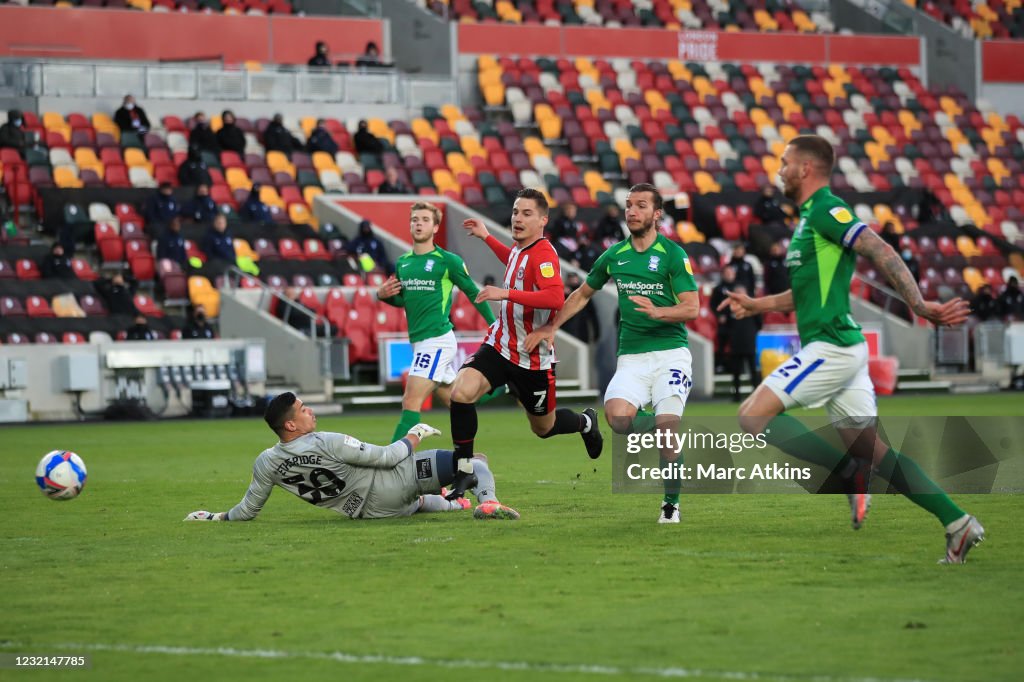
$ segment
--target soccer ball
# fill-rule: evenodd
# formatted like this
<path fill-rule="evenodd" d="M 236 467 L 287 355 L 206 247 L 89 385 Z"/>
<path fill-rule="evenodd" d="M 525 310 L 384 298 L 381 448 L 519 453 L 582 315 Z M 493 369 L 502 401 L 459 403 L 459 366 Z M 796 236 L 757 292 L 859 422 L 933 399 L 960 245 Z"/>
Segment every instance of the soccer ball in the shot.
<path fill-rule="evenodd" d="M 87 474 L 86 467 L 82 459 L 75 452 L 63 450 L 55 450 L 46 454 L 38 464 L 35 475 L 37 484 L 44 495 L 53 500 L 68 500 L 73 499 L 79 495 L 85 485 Z"/>

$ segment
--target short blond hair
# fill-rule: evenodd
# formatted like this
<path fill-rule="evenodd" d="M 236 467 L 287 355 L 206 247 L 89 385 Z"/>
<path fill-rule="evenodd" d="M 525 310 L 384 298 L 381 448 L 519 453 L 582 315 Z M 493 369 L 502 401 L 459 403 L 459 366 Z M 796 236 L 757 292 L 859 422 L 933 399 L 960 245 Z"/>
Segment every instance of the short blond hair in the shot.
<path fill-rule="evenodd" d="M 441 221 L 442 213 L 438 207 L 428 202 L 416 202 L 411 207 L 410 214 L 417 211 L 424 210 L 429 211 L 432 215 L 434 224 L 439 225 Z"/>

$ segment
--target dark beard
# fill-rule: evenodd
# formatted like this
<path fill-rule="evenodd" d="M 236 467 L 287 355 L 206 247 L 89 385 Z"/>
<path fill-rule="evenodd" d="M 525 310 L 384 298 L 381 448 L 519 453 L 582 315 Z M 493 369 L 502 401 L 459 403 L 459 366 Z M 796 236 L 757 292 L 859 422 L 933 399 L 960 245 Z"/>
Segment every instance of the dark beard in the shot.
<path fill-rule="evenodd" d="M 635 231 L 629 227 L 629 231 L 632 237 L 639 238 L 644 238 L 654 227 L 654 222 L 652 219 L 650 222 L 643 224 L 639 230 Z"/>
<path fill-rule="evenodd" d="M 790 190 L 788 186 L 784 185 L 782 192 L 784 197 L 792 201 L 796 201 L 799 194 L 799 189 L 797 188 Z"/>

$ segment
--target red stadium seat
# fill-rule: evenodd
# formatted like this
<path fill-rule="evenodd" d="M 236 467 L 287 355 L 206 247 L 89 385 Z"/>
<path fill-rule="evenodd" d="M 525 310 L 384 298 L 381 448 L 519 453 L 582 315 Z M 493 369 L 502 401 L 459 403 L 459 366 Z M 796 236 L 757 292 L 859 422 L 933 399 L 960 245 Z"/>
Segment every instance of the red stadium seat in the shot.
<path fill-rule="evenodd" d="M 19 259 L 16 264 L 17 278 L 21 280 L 37 280 L 41 278 L 41 273 L 36 263 L 29 259 Z"/>
<path fill-rule="evenodd" d="M 26 312 L 29 317 L 55 317 L 54 313 L 46 299 L 40 296 L 30 296 L 26 298 Z"/>
<path fill-rule="evenodd" d="M 79 279 L 85 281 L 95 281 L 98 279 L 98 275 L 88 262 L 80 258 L 72 258 L 72 267 Z"/>
<path fill-rule="evenodd" d="M 164 317 L 164 312 L 157 305 L 155 301 L 150 297 L 144 294 L 136 294 L 133 300 L 136 307 L 140 313 L 149 317 Z"/>

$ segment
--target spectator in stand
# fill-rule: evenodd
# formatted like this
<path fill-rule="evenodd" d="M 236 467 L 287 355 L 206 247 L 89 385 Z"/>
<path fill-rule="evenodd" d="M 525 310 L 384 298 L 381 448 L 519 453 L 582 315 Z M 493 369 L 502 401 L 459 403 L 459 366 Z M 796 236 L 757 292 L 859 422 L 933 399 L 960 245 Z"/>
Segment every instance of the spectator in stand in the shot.
<path fill-rule="evenodd" d="M 236 152 L 240 157 L 244 157 L 246 143 L 245 134 L 236 124 L 236 120 L 235 116 L 231 110 L 224 110 L 222 113 L 222 125 L 215 135 L 219 146 L 222 150 Z"/>
<path fill-rule="evenodd" d="M 786 215 L 778 199 L 778 191 L 774 184 L 767 184 L 763 189 L 761 195 L 755 203 L 753 207 L 753 213 L 761 223 L 766 224 L 780 222 L 784 222 Z"/>
<path fill-rule="evenodd" d="M 732 375 L 733 391 L 732 398 L 734 402 L 740 402 L 740 378 L 745 368 L 750 376 L 751 390 L 756 389 L 760 382 L 755 355 L 757 334 L 761 327 L 762 322 L 759 314 L 738 319 L 732 318 L 729 324 L 728 344 L 729 350 L 730 367 Z M 741 284 L 734 288 L 735 293 L 744 294 L 749 294 Z"/>
<path fill-rule="evenodd" d="M 733 267 L 737 284 L 744 286 L 747 292 L 755 292 L 755 277 L 753 268 L 750 262 L 746 260 L 746 248 L 743 243 L 737 242 L 733 248 L 732 257 L 728 264 Z"/>
<path fill-rule="evenodd" d="M 737 286 L 741 286 L 737 281 L 735 268 L 727 264 L 722 270 L 720 283 L 713 288 L 710 298 L 711 310 L 717 311 L 717 329 L 715 349 L 715 372 L 719 373 L 725 370 L 726 362 L 725 354 L 728 343 L 731 322 L 733 321 L 731 310 L 727 305 L 723 311 L 718 311 L 718 306 L 727 299 L 726 292 L 734 290 Z"/>
<path fill-rule="evenodd" d="M 368 130 L 368 124 L 366 120 L 359 120 L 357 131 L 353 137 L 354 146 L 357 154 L 362 154 L 366 153 L 373 154 L 381 154 L 383 150 L 383 146 L 379 139 L 372 133 Z"/>
<path fill-rule="evenodd" d="M 198 146 L 201 150 L 219 153 L 220 147 L 216 135 L 211 128 L 204 112 L 200 111 L 193 116 L 193 126 L 189 138 L 189 142 L 190 146 Z"/>
<path fill-rule="evenodd" d="M 563 324 L 561 329 L 585 343 L 596 342 L 600 335 L 600 327 L 596 309 L 592 300 L 588 300 L 582 310 Z M 565 294 L 566 298 L 580 287 L 583 283 L 579 275 L 575 272 L 568 272 L 564 282 Z"/>
<path fill-rule="evenodd" d="M 896 230 L 895 225 L 892 221 L 888 221 L 883 225 L 880 237 L 899 254 L 900 248 L 900 236 Z"/>
<path fill-rule="evenodd" d="M 789 278 L 788 269 L 785 263 L 786 250 L 782 243 L 776 242 L 771 245 L 768 256 L 764 265 L 764 281 L 766 293 L 770 295 L 781 293 L 791 288 Z"/>
<path fill-rule="evenodd" d="M 999 313 L 1001 316 L 1014 318 L 1018 320 L 1024 318 L 1024 291 L 1020 290 L 1018 278 L 1012 275 L 1006 283 L 1005 288 L 997 300 Z"/>
<path fill-rule="evenodd" d="M 184 238 L 181 234 L 181 218 L 176 216 L 169 222 L 164 230 L 160 235 L 157 242 L 156 256 L 158 260 L 168 259 L 179 264 L 183 271 L 188 271 L 189 265 Z"/>
<path fill-rule="evenodd" d="M 998 316 L 1000 312 L 998 304 L 992 293 L 992 289 L 990 284 L 986 283 L 980 287 L 971 303 L 971 313 L 981 321 L 983 322 Z"/>
<path fill-rule="evenodd" d="M 674 224 L 681 222 L 691 222 L 691 202 L 688 192 L 679 192 L 670 199 L 664 202 L 665 215 L 670 218 Z"/>
<path fill-rule="evenodd" d="M 598 242 L 602 247 L 606 249 L 625 238 L 624 223 L 621 217 L 620 210 L 617 204 L 611 203 L 606 206 L 605 213 L 595 227 L 594 236 L 594 241 Z"/>
<path fill-rule="evenodd" d="M 385 181 L 380 184 L 377 189 L 377 194 L 406 194 L 410 193 L 410 189 L 401 179 L 396 168 L 392 166 L 388 166 L 385 172 Z"/>
<path fill-rule="evenodd" d="M 550 240 L 560 258 L 572 260 L 580 247 L 580 234 L 586 229 L 577 219 L 577 206 L 570 202 L 564 205 L 558 218 L 549 222 L 546 229 L 548 239 Z"/>
<path fill-rule="evenodd" d="M 581 232 L 579 239 L 579 247 L 572 259 L 573 265 L 584 271 L 589 272 L 592 268 L 597 259 L 605 250 L 601 245 L 591 240 L 589 235 L 585 232 Z"/>
<path fill-rule="evenodd" d="M 109 312 L 113 315 L 137 315 L 138 311 L 133 300 L 133 292 L 126 282 L 123 274 L 117 273 L 108 280 L 99 280 L 96 287 L 101 296 L 105 299 Z"/>
<path fill-rule="evenodd" d="M 318 151 L 322 151 L 332 155 L 336 154 L 339 150 L 338 144 L 335 141 L 330 133 L 325 126 L 325 121 L 322 119 L 317 119 L 315 126 L 311 132 L 307 141 L 307 151 L 311 154 Z"/>
<path fill-rule="evenodd" d="M 210 196 L 210 186 L 206 184 L 198 184 L 196 188 L 195 194 L 192 199 L 185 203 L 181 210 L 181 216 L 198 223 L 207 223 L 212 221 L 219 211 L 217 205 Z"/>
<path fill-rule="evenodd" d="M 273 118 L 264 132 L 264 146 L 267 151 L 279 151 L 284 153 L 290 158 L 293 151 L 301 151 L 304 147 L 302 141 L 292 135 L 284 125 L 282 116 L 279 112 Z"/>
<path fill-rule="evenodd" d="M 267 224 L 273 222 L 272 216 L 269 207 L 261 201 L 260 196 L 261 184 L 254 183 L 248 197 L 240 208 L 240 214 L 243 219 L 252 222 L 263 224 Z"/>
<path fill-rule="evenodd" d="M 914 256 L 912 250 L 908 248 L 905 248 L 900 251 L 900 255 L 914 279 L 916 281 L 920 281 L 920 266 L 918 261 Z"/>
<path fill-rule="evenodd" d="M 330 67 L 331 65 L 329 54 L 329 48 L 326 42 L 322 41 L 318 41 L 315 46 L 315 54 L 308 60 L 307 65 L 311 67 Z"/>
<path fill-rule="evenodd" d="M 218 214 L 214 219 L 212 224 L 204 236 L 202 244 L 202 250 L 207 257 L 207 265 L 216 260 L 231 266 L 237 262 L 232 237 L 228 231 L 227 217 L 223 214 Z"/>
<path fill-rule="evenodd" d="M 8 111 L 7 121 L 4 125 L 0 126 L 0 148 L 12 148 L 18 150 L 23 158 L 27 142 L 27 137 L 23 128 L 24 119 L 21 111 L 16 109 L 12 109 Z"/>
<path fill-rule="evenodd" d="M 179 215 L 181 208 L 173 193 L 173 187 L 168 181 L 160 184 L 157 191 L 147 201 L 143 211 L 143 216 L 148 224 L 153 225 L 167 224 L 170 220 Z"/>
<path fill-rule="evenodd" d="M 122 106 L 115 112 L 114 120 L 122 132 L 133 132 L 141 136 L 148 132 L 151 128 L 149 120 L 143 108 L 136 104 L 135 99 L 132 95 L 125 95 Z"/>
<path fill-rule="evenodd" d="M 384 66 L 380 58 L 379 49 L 377 45 L 374 41 L 369 41 L 364 49 L 364 53 L 357 58 L 355 64 L 358 67 L 365 67 Z"/>
<path fill-rule="evenodd" d="M 201 184 L 212 185 L 212 179 L 208 167 L 202 159 L 202 153 L 199 147 L 192 145 L 189 148 L 187 159 L 181 165 L 178 170 L 178 174 L 179 184 L 184 187 L 193 187 Z"/>
<path fill-rule="evenodd" d="M 46 278 L 69 279 L 77 279 L 77 276 L 72 266 L 71 260 L 65 253 L 63 245 L 58 242 L 52 245 L 50 253 L 42 259 L 39 265 L 42 277 Z"/>
<path fill-rule="evenodd" d="M 362 220 L 359 225 L 359 233 L 349 244 L 349 251 L 359 255 L 365 271 L 369 271 L 379 267 L 389 274 L 395 270 L 387 255 L 383 245 L 374 233 L 371 222 L 367 220 Z M 372 259 L 372 264 L 364 262 L 363 255 Z"/>
<path fill-rule="evenodd" d="M 140 313 L 135 316 L 134 325 L 127 330 L 126 335 L 126 340 L 133 341 L 148 341 L 157 339 L 156 333 L 149 327 L 147 317 Z"/>
<path fill-rule="evenodd" d="M 195 307 L 188 322 L 182 329 L 182 338 L 187 339 L 212 339 L 216 338 L 213 328 L 209 324 L 206 315 L 205 309 L 201 304 Z"/>

